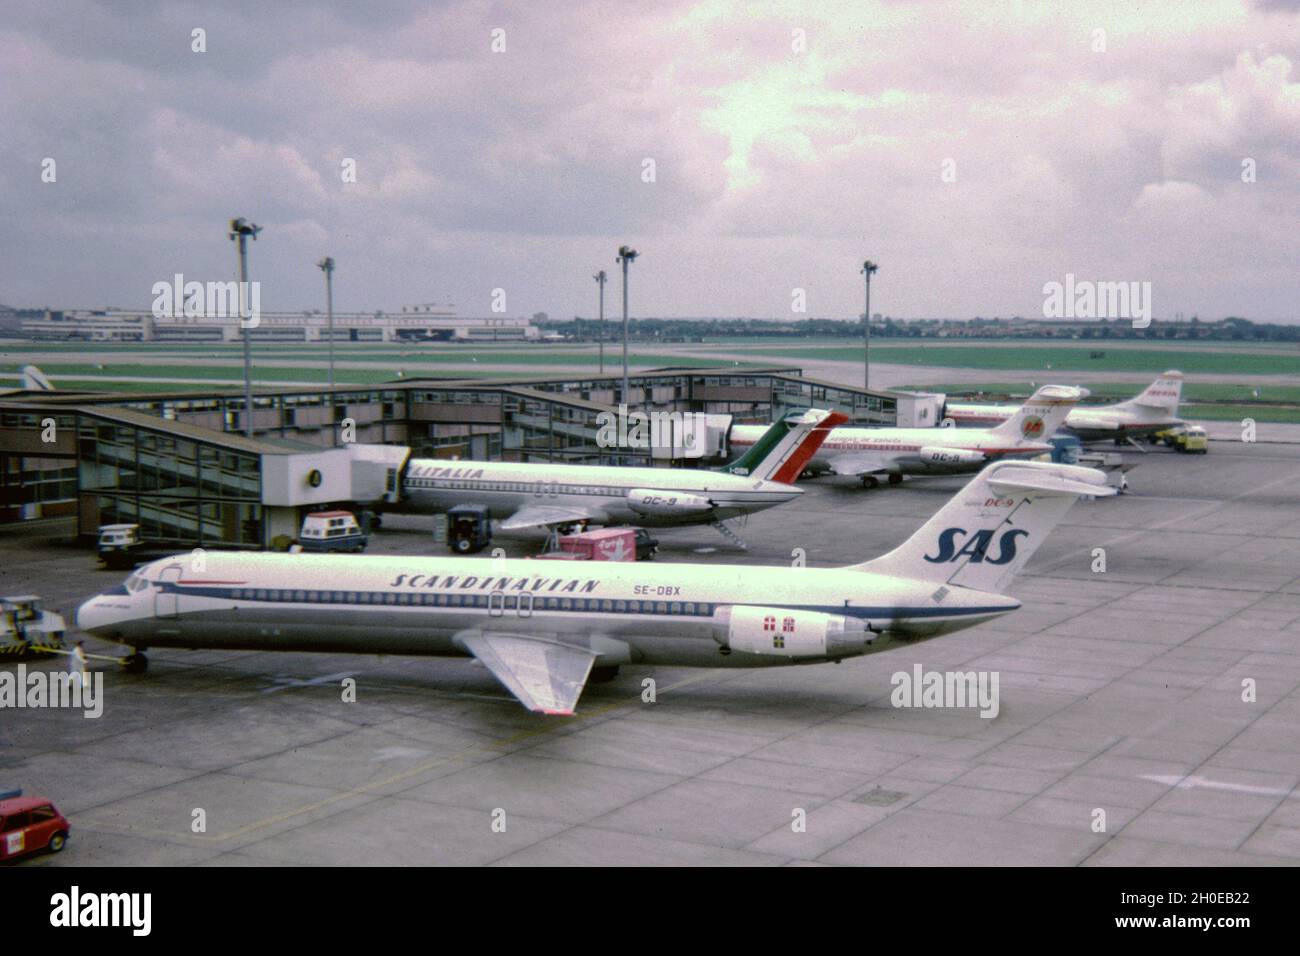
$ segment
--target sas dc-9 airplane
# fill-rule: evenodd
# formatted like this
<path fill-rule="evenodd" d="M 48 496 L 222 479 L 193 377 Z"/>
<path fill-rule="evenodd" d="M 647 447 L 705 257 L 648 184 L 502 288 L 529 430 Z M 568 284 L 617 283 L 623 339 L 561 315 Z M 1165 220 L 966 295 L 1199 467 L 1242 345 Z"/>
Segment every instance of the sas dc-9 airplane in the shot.
<path fill-rule="evenodd" d="M 143 671 L 149 646 L 475 657 L 530 711 L 571 715 L 587 681 L 611 680 L 621 664 L 752 667 L 835 661 L 902 646 L 988 621 L 1021 607 L 1004 591 L 1078 497 L 1114 494 L 1100 471 L 1077 466 L 1009 461 L 991 464 L 899 547 L 878 559 L 834 569 L 726 565 L 621 563 L 557 564 L 519 559 L 208 552 L 201 572 L 186 557 L 155 560 L 79 608 L 76 621 L 83 632 L 135 648 L 127 668 Z"/>
<path fill-rule="evenodd" d="M 401 511 L 442 512 L 456 505 L 484 505 L 503 531 L 560 527 L 588 523 L 602 525 L 634 524 L 653 527 L 710 524 L 736 544 L 744 544 L 722 521 L 770 508 L 802 494 L 793 484 L 833 428 L 849 419 L 843 413 L 814 409 L 790 413 L 774 424 L 737 460 L 717 470 L 413 459 L 403 472 Z"/>
<path fill-rule="evenodd" d="M 921 428 L 837 428 L 813 458 L 810 471 L 860 478 L 865 489 L 877 487 L 881 475 L 887 476 L 890 484 L 900 483 L 904 476 L 935 476 L 973 473 L 996 459 L 1034 457 L 1053 450 L 1046 441 L 1065 421 L 1068 414 L 1086 391 L 1068 386 L 1041 386 L 1025 404 L 1011 411 L 1006 421 L 989 429 Z M 759 439 L 763 426 L 737 425 L 729 431 L 732 448 L 744 448 Z"/>
<path fill-rule="evenodd" d="M 1134 437 L 1151 434 L 1182 423 L 1178 416 L 1183 378 L 1182 372 L 1171 370 L 1165 372 L 1135 398 L 1110 405 L 1072 408 L 1064 422 L 1063 430 L 1086 442 L 1114 440 L 1117 444 Z M 945 408 L 945 417 L 960 425 L 970 424 L 987 425 L 1005 420 L 1016 412 L 1014 406 L 967 404 L 948 404 Z"/>

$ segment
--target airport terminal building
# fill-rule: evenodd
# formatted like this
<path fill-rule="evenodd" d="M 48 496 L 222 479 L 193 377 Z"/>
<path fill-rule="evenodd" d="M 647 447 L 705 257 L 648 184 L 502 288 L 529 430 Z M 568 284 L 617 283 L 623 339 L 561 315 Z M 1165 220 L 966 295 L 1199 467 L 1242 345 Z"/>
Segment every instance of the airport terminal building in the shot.
<path fill-rule="evenodd" d="M 597 440 L 602 424 L 617 412 L 621 375 L 582 378 L 520 377 L 486 380 L 408 379 L 383 385 L 254 389 L 251 438 L 245 435 L 244 395 L 236 390 L 135 394 L 17 391 L 0 395 L 0 522 L 75 515 L 79 537 L 92 537 L 104 523 L 140 523 L 144 537 L 180 545 L 267 548 L 277 536 L 296 534 L 303 514 L 327 505 L 372 502 L 393 490 L 396 465 L 408 448 L 417 456 L 458 459 L 616 464 L 702 465 L 725 453 L 725 426 L 695 455 L 676 448 L 607 448 Z M 632 375 L 626 405 L 641 413 L 701 413 L 726 422 L 768 422 L 794 408 L 820 407 L 841 410 L 860 424 L 933 424 L 935 411 L 919 396 L 853 388 L 803 377 L 798 368 L 662 369 Z M 379 446 L 390 446 L 394 453 L 386 458 Z"/>
<path fill-rule="evenodd" d="M 540 331 L 529 319 L 498 316 L 483 318 L 460 317 L 451 309 L 422 306 L 395 312 L 334 312 L 332 319 L 319 309 L 296 312 L 260 311 L 257 326 L 249 330 L 252 341 L 263 342 L 343 342 L 459 341 L 464 342 L 525 342 L 540 339 Z M 148 310 L 47 310 L 42 317 L 22 320 L 22 335 L 40 341 L 195 343 L 236 342 L 242 340 L 243 329 L 228 317 L 199 314 L 156 314 Z"/>

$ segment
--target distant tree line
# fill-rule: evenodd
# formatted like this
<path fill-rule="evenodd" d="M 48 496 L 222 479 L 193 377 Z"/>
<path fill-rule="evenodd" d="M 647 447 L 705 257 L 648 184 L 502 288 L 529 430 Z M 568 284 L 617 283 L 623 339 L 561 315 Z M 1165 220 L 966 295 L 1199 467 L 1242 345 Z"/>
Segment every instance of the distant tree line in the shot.
<path fill-rule="evenodd" d="M 898 320 L 887 317 L 871 319 L 871 337 L 978 339 L 1034 338 L 1098 340 L 1179 340 L 1300 342 L 1300 325 L 1257 323 L 1238 316 L 1214 321 L 1153 319 L 1147 328 L 1135 328 L 1130 320 L 1114 319 L 1059 321 L 1029 320 L 1021 318 L 927 319 Z M 803 339 L 855 337 L 862 334 L 862 320 L 811 318 L 796 322 L 747 318 L 630 318 L 629 333 L 635 339 L 668 342 L 697 342 L 735 336 Z M 600 320 L 581 316 L 570 320 L 539 320 L 534 315 L 535 325 L 578 340 L 594 340 L 599 336 Z M 610 341 L 621 339 L 621 318 L 606 318 L 605 337 Z"/>

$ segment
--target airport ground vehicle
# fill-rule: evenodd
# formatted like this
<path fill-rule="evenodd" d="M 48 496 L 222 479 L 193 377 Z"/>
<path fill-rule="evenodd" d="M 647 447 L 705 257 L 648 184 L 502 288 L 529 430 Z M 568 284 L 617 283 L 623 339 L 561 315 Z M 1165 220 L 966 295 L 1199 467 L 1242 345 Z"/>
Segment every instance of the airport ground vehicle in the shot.
<path fill-rule="evenodd" d="M 447 509 L 447 542 L 452 551 L 462 554 L 478 553 L 491 542 L 491 522 L 489 508 L 478 505 L 459 505 Z"/>
<path fill-rule="evenodd" d="M 659 552 L 659 541 L 651 536 L 648 530 L 643 528 L 635 528 L 636 561 L 651 560 Z"/>
<path fill-rule="evenodd" d="M 1153 437 L 1153 442 L 1171 447 L 1176 451 L 1184 453 L 1199 453 L 1204 454 L 1208 452 L 1208 435 L 1204 427 L 1193 425 L 1181 425 L 1156 433 Z"/>
<path fill-rule="evenodd" d="M 62 650 L 66 625 L 61 615 L 42 609 L 40 597 L 34 595 L 21 595 L 0 598 L 0 654 L 7 658 L 20 657 L 41 652 L 42 647 L 58 652 Z"/>
<path fill-rule="evenodd" d="M 20 790 L 0 794 L 0 860 L 12 859 L 45 850 L 57 852 L 63 849 L 71 829 L 68 821 L 47 797 L 23 797 Z"/>
<path fill-rule="evenodd" d="M 1065 435 L 1057 435 L 1049 438 L 1048 443 L 1052 446 L 1052 450 L 1046 459 L 1059 464 L 1078 464 L 1082 450 L 1082 444 L 1077 437 Z"/>
<path fill-rule="evenodd" d="M 1037 459 L 1060 464 L 1079 465 L 1094 468 L 1105 473 L 1109 484 L 1121 493 L 1126 493 L 1128 485 L 1126 474 L 1133 466 L 1125 462 L 1123 456 L 1118 453 L 1091 452 L 1085 451 L 1082 441 L 1074 435 L 1057 435 L 1048 440 L 1053 450 Z"/>
<path fill-rule="evenodd" d="M 123 523 L 100 526 L 97 548 L 99 561 L 109 570 L 127 570 L 138 564 L 176 553 L 184 549 L 144 541 L 139 524 Z"/>
<path fill-rule="evenodd" d="M 631 561 L 647 559 L 657 550 L 658 542 L 649 536 L 645 529 L 609 528 L 581 532 L 557 537 L 553 548 L 538 556 L 538 558 L 604 561 Z"/>
<path fill-rule="evenodd" d="M 336 510 L 310 514 L 305 517 L 300 532 L 298 543 L 303 551 L 316 552 L 362 552 L 368 543 L 369 536 L 350 511 Z"/>

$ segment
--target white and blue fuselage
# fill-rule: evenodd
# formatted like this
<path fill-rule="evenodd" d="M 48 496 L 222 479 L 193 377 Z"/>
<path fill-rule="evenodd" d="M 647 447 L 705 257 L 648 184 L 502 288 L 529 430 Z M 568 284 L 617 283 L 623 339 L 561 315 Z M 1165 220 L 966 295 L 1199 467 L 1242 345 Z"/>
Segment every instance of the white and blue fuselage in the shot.
<path fill-rule="evenodd" d="M 457 637 L 467 632 L 494 631 L 540 634 L 593 651 L 598 665 L 626 663 L 749 666 L 836 659 L 882 649 L 894 640 L 937 636 L 977 624 L 1020 607 L 1018 600 L 954 586 L 936 603 L 933 584 L 848 569 L 577 562 L 561 565 L 529 560 L 208 552 L 201 572 L 190 570 L 188 558 L 159 560 L 136 571 L 124 584 L 87 601 L 78 612 L 79 627 L 95 636 L 136 647 L 222 648 L 422 655 L 466 655 Z M 805 653 L 817 647 L 773 647 L 768 653 L 734 652 L 729 636 L 737 625 L 737 608 L 776 609 L 772 615 L 751 613 L 756 620 L 776 619 L 774 630 L 783 635 L 813 631 L 838 636 L 825 642 L 824 653 Z"/>

